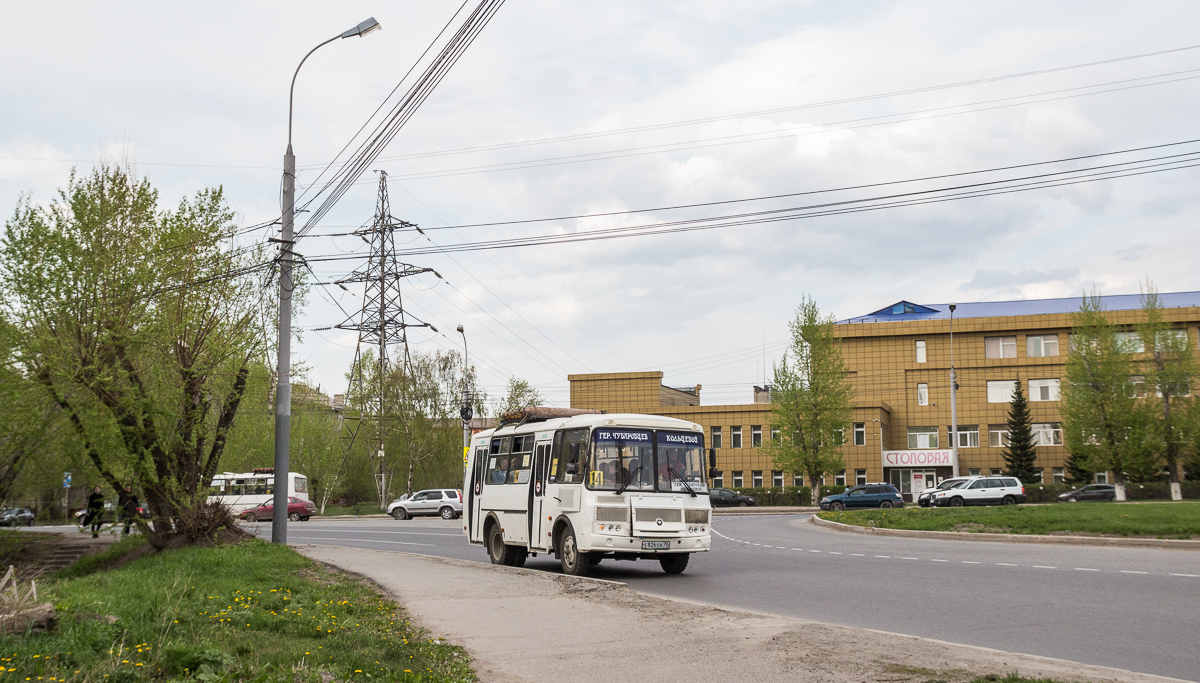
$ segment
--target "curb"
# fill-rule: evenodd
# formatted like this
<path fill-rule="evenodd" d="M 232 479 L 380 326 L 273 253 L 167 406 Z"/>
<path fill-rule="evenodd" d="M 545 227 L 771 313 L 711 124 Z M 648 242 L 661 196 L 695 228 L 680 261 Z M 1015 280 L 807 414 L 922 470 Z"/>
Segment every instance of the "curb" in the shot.
<path fill-rule="evenodd" d="M 852 525 L 826 520 L 814 515 L 810 519 L 813 524 L 836 531 L 871 535 L 944 540 L 1073 545 L 1121 547 L 1167 548 L 1185 550 L 1200 550 L 1200 541 L 1192 540 L 1123 538 L 1076 536 L 1062 536 L 932 531 L 890 529 Z"/>

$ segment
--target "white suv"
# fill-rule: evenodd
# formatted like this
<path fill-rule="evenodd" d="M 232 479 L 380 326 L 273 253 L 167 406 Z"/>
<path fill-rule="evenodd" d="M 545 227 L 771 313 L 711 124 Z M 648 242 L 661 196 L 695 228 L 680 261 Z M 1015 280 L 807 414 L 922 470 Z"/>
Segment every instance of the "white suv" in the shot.
<path fill-rule="evenodd" d="M 398 520 L 403 520 L 411 517 L 429 515 L 438 515 L 447 520 L 453 519 L 461 515 L 463 506 L 461 491 L 454 489 L 431 489 L 416 492 L 409 498 L 395 501 L 390 504 L 387 511 L 389 515 Z"/>
<path fill-rule="evenodd" d="M 1011 505 L 1028 501 L 1023 486 L 1019 480 L 1014 477 L 1000 476 L 975 476 L 966 478 L 956 485 L 932 493 L 929 500 L 931 505 L 941 507 L 960 507 L 966 505 Z"/>

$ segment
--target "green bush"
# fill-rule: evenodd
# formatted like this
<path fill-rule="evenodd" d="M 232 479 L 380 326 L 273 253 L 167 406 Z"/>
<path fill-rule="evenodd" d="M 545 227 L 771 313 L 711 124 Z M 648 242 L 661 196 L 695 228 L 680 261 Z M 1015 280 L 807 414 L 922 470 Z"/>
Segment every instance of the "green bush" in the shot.
<path fill-rule="evenodd" d="M 808 507 L 814 505 L 811 501 L 811 490 L 807 487 L 786 486 L 782 488 L 776 487 L 750 487 L 730 488 L 737 493 L 755 498 L 757 506 L 795 506 Z M 821 497 L 842 493 L 846 490 L 847 486 L 837 485 L 827 485 L 820 488 Z"/>

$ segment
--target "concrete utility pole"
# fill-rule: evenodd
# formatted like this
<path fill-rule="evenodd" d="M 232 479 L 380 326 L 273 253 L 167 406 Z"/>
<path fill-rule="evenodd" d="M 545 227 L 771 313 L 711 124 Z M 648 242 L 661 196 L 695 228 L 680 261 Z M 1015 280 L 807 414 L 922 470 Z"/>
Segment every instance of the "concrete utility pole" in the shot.
<path fill-rule="evenodd" d="M 319 48 L 338 39 L 365 35 L 382 27 L 372 16 L 354 27 L 319 44 L 307 53 L 298 66 L 292 80 L 289 92 L 288 141 L 284 162 L 282 213 L 282 232 L 280 240 L 280 264 L 277 385 L 276 390 L 273 510 L 272 527 L 272 543 L 286 543 L 289 472 L 290 423 L 291 407 L 290 372 L 291 310 L 293 283 L 292 275 L 294 254 L 293 247 L 295 203 L 295 158 L 292 145 L 292 118 L 295 80 L 304 62 Z"/>
<path fill-rule="evenodd" d="M 463 400 L 460 415 L 463 421 L 464 477 L 467 456 L 470 445 L 471 431 L 470 427 L 473 414 L 468 383 L 469 359 L 467 342 L 463 325 L 457 325 L 457 331 L 463 336 L 464 348 L 463 381 Z"/>
<path fill-rule="evenodd" d="M 958 478 L 960 471 L 958 460 L 958 444 L 956 398 L 957 387 L 954 363 L 953 330 L 953 318 L 956 307 L 956 303 L 949 303 L 950 317 L 950 389 L 951 431 L 951 443 L 953 466 L 953 476 Z"/>

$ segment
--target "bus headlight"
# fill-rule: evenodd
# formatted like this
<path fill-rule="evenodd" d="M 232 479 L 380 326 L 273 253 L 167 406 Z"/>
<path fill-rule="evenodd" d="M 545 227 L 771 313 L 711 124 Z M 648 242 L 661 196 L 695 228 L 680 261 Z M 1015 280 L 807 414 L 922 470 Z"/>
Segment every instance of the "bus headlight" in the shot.
<path fill-rule="evenodd" d="M 612 534 L 614 535 L 625 534 L 627 530 L 624 523 L 614 523 L 604 522 L 604 523 L 595 523 L 595 532 L 601 534 Z"/>
<path fill-rule="evenodd" d="M 688 527 L 687 534 L 703 534 L 707 532 L 707 527 L 703 526 L 694 526 Z"/>

